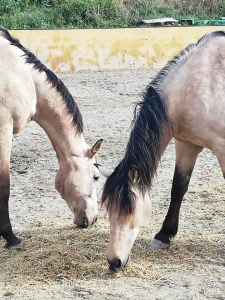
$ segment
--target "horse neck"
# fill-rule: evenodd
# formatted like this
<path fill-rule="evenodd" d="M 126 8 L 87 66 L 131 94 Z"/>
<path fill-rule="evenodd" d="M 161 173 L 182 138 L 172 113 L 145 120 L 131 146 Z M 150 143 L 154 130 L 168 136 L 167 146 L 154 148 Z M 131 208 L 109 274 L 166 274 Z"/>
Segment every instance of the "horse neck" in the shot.
<path fill-rule="evenodd" d="M 171 126 L 167 124 L 168 125 L 165 125 L 163 129 L 162 140 L 161 147 L 159 155 L 159 162 L 166 148 L 171 140 L 172 140 L 173 136 L 173 131 Z"/>
<path fill-rule="evenodd" d="M 161 145 L 159 153 L 159 159 L 158 163 L 159 163 L 162 156 L 170 141 L 172 140 L 173 136 L 173 130 L 172 123 L 170 122 L 163 124 L 163 126 L 161 140 Z M 171 119 L 171 111 L 169 100 L 166 96 L 165 98 L 165 94 L 160 96 L 163 98 L 166 103 L 168 111 L 168 115 L 170 121 Z"/>
<path fill-rule="evenodd" d="M 87 146 L 84 140 L 83 134 L 78 131 L 76 126 L 73 122 L 72 117 L 67 110 L 66 106 L 63 101 L 62 97 L 46 80 L 46 76 L 44 72 L 40 73 L 36 71 L 32 72 L 34 83 L 36 88 L 37 100 L 36 108 L 36 112 L 34 116 L 34 121 L 38 123 L 44 130 L 48 136 L 56 152 L 59 163 L 61 168 L 64 169 L 66 165 L 69 166 L 70 164 L 70 159 L 75 156 L 79 156 L 83 157 Z"/>

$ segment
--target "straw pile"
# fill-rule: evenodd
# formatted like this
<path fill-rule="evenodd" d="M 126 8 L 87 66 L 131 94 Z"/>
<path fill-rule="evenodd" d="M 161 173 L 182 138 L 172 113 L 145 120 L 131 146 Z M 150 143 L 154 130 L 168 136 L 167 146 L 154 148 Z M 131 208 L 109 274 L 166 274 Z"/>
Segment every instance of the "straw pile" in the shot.
<path fill-rule="evenodd" d="M 3 249 L 4 241 L 0 239 L 0 257 L 1 275 L 7 284 L 22 284 L 26 282 L 39 282 L 48 283 L 54 281 L 59 282 L 65 280 L 75 281 L 78 280 L 87 280 L 95 278 L 104 279 L 121 276 L 141 278 L 149 281 L 156 280 L 171 272 L 177 271 L 179 272 L 190 271 L 205 272 L 208 267 L 208 262 L 212 261 L 212 257 L 216 257 L 217 262 L 224 263 L 224 253 L 223 242 L 221 238 L 221 234 L 210 234 L 198 236 L 198 233 L 185 230 L 185 232 L 179 234 L 178 242 L 174 241 L 169 251 L 160 251 L 151 252 L 146 250 L 146 246 L 150 239 L 160 226 L 161 220 L 157 221 L 154 217 L 151 225 L 145 227 L 139 235 L 132 250 L 132 256 L 129 264 L 122 273 L 118 274 L 111 273 L 108 269 L 105 256 L 108 241 L 109 227 L 107 218 L 102 211 L 97 222 L 91 229 L 79 229 L 73 226 L 70 221 L 64 220 L 40 220 L 37 226 L 31 230 L 22 233 L 20 236 L 25 243 L 25 249 L 18 252 L 14 252 Z M 222 274 L 214 274 L 219 278 Z"/>

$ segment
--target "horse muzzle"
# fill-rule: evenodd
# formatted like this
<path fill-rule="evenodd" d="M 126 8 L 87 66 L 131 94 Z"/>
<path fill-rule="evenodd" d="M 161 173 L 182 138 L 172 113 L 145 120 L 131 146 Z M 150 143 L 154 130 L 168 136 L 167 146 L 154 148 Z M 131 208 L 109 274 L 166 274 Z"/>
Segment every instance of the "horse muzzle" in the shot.
<path fill-rule="evenodd" d="M 109 269 L 114 272 L 115 272 L 119 273 L 118 272 L 122 271 L 123 268 L 125 268 L 130 259 L 130 254 L 129 254 L 126 259 L 122 262 L 119 258 L 116 258 L 111 260 L 107 260 L 109 265 Z"/>
<path fill-rule="evenodd" d="M 86 228 L 91 226 L 97 221 L 97 217 L 96 217 L 91 221 L 85 216 L 83 217 L 78 220 L 75 220 L 74 218 L 74 224 L 82 228 Z"/>

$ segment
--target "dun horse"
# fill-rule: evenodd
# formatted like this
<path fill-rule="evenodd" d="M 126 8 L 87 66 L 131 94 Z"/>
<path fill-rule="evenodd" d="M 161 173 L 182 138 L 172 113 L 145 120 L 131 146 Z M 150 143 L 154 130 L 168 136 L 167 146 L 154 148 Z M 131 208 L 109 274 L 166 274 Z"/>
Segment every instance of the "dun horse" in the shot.
<path fill-rule="evenodd" d="M 11 36 L 7 30 L 2 27 L 0 29 L 0 71 L 1 75 L 0 90 L 0 235 L 7 241 L 6 248 L 15 249 L 23 247 L 22 243 L 13 233 L 9 217 L 8 204 L 10 192 L 10 181 L 9 177 L 11 145 L 13 135 L 22 131 L 28 122 L 32 120 L 36 121 L 46 132 L 56 152 L 59 163 L 59 170 L 56 177 L 55 186 L 58 191 L 66 201 L 74 216 L 74 223 L 82 227 L 87 227 L 96 221 L 98 212 L 95 182 L 98 178 L 99 172 L 95 165 L 96 161 L 96 154 L 101 146 L 102 140 L 100 140 L 90 149 L 85 142 L 83 135 L 83 124 L 81 114 L 72 96 L 61 80 L 51 71 L 35 57 L 35 55 L 21 45 L 19 41 Z"/>
<path fill-rule="evenodd" d="M 149 222 L 151 214 L 150 187 L 160 159 L 170 140 L 174 137 L 176 148 L 176 161 L 171 193 L 171 200 L 168 212 L 163 223 L 161 230 L 155 235 L 155 239 L 148 245 L 149 249 L 169 248 L 170 239 L 175 236 L 178 230 L 179 213 L 183 197 L 187 190 L 193 169 L 198 155 L 204 147 L 211 149 L 216 155 L 224 176 L 225 174 L 225 36 L 225 31 L 217 31 L 205 35 L 195 44 L 191 44 L 183 50 L 162 69 L 150 83 L 143 96 L 127 146 L 125 156 L 107 180 L 103 188 L 102 202 L 106 205 L 110 221 L 110 232 L 107 259 L 111 270 L 118 272 L 126 265 L 129 259 L 131 249 L 141 227 Z"/>

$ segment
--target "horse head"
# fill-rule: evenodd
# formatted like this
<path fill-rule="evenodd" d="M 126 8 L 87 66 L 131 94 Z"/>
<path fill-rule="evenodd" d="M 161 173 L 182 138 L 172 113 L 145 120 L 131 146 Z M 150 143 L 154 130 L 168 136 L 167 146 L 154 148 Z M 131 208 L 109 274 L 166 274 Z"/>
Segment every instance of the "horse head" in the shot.
<path fill-rule="evenodd" d="M 99 171 L 96 165 L 96 154 L 100 149 L 103 141 L 102 139 L 95 143 L 95 144 L 92 148 L 88 148 L 81 153 L 74 155 L 70 158 L 68 163 L 61 166 L 58 172 L 56 177 L 55 184 L 56 188 L 66 202 L 69 207 L 74 215 L 74 223 L 81 227 L 86 227 L 90 226 L 97 220 L 98 210 L 97 203 L 96 184 L 95 184 L 99 177 Z M 67 166 L 65 169 L 65 165 Z"/>

